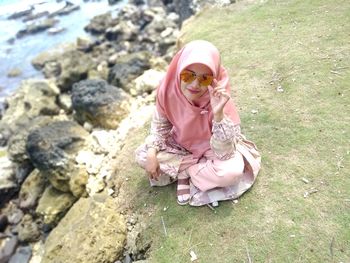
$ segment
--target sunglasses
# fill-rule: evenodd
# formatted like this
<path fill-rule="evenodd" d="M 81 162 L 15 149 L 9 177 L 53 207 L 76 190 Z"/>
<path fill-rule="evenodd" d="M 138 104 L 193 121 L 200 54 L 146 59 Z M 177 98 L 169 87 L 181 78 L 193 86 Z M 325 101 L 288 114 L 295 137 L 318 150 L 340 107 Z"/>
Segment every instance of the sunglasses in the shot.
<path fill-rule="evenodd" d="M 199 85 L 205 87 L 209 86 L 212 83 L 213 79 L 213 75 L 208 74 L 198 75 L 194 72 L 189 70 L 184 69 L 180 74 L 180 78 L 183 82 L 188 84 L 191 83 L 197 78 Z"/>

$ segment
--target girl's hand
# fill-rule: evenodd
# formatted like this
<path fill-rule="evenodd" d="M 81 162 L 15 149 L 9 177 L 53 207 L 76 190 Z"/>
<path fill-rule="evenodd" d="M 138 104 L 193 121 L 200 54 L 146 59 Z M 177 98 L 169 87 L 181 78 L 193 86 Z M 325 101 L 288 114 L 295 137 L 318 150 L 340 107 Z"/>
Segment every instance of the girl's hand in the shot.
<path fill-rule="evenodd" d="M 220 86 L 220 85 L 217 80 L 214 79 L 212 85 L 207 87 L 209 91 L 210 97 L 210 101 L 214 117 L 214 120 L 218 122 L 221 121 L 224 116 L 224 115 L 223 111 L 224 107 L 229 100 L 230 98 L 230 94 L 228 94 L 225 88 L 226 87 Z"/>
<path fill-rule="evenodd" d="M 156 152 L 155 149 L 150 148 L 147 153 L 147 158 L 145 166 L 145 169 L 150 179 L 158 180 L 158 178 L 160 174 L 160 169 L 159 162 L 156 156 Z"/>

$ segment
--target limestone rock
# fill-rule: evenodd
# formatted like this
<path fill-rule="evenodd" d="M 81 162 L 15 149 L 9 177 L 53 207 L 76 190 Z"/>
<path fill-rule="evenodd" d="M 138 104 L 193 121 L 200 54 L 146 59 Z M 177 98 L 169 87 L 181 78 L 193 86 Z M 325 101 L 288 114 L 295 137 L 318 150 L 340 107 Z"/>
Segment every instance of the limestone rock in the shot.
<path fill-rule="evenodd" d="M 37 214 L 43 217 L 45 224 L 52 226 L 56 225 L 74 203 L 76 201 L 76 197 L 69 193 L 65 193 L 58 190 L 50 186 L 45 191 L 42 197 L 40 198 L 38 206 L 36 209 Z"/>
<path fill-rule="evenodd" d="M 125 223 L 119 212 L 112 198 L 108 198 L 101 202 L 95 201 L 90 198 L 81 198 L 69 211 L 66 215 L 60 222 L 56 228 L 49 234 L 45 244 L 45 253 L 43 257 L 42 263 L 58 262 L 62 263 L 81 262 L 98 263 L 102 262 L 107 263 L 112 263 L 121 258 L 126 240 L 126 228 Z"/>
<path fill-rule="evenodd" d="M 149 94 L 158 87 L 160 82 L 166 73 L 158 71 L 151 69 L 150 69 L 146 71 L 140 76 L 138 77 L 134 80 L 135 85 L 133 89 L 130 91 L 132 95 L 141 95 L 145 93 Z"/>
<path fill-rule="evenodd" d="M 35 241 L 40 237 L 40 233 L 37 225 L 33 220 L 32 216 L 29 214 L 25 214 L 17 228 L 18 230 L 18 237 L 20 241 L 25 242 L 30 242 Z"/>
<path fill-rule="evenodd" d="M 71 121 L 60 121 L 49 124 L 48 126 L 37 129 L 29 134 L 26 149 L 33 165 L 41 171 L 43 175 L 47 177 L 51 184 L 56 188 L 64 192 L 71 192 L 78 197 L 85 194 L 85 187 L 87 180 L 87 173 L 84 167 L 76 165 L 75 160 L 75 156 L 80 150 L 86 146 L 87 142 L 88 132 L 76 123 Z"/>
<path fill-rule="evenodd" d="M 25 180 L 21 187 L 20 194 L 19 192 L 20 207 L 28 209 L 29 208 L 35 207 L 39 198 L 43 192 L 45 188 L 45 179 L 38 169 L 35 169 Z"/>

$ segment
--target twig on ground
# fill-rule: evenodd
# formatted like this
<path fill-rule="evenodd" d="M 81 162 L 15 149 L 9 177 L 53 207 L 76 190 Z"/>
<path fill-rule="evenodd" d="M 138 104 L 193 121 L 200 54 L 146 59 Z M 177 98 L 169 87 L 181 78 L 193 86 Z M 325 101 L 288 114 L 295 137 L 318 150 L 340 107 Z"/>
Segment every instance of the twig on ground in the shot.
<path fill-rule="evenodd" d="M 161 216 L 161 220 L 162 222 L 163 228 L 165 235 L 166 236 L 167 236 L 167 232 L 163 217 L 164 216 Z"/>
<path fill-rule="evenodd" d="M 249 252 L 248 247 L 246 247 L 246 249 L 248 260 L 249 263 L 253 263 L 252 262 Z"/>

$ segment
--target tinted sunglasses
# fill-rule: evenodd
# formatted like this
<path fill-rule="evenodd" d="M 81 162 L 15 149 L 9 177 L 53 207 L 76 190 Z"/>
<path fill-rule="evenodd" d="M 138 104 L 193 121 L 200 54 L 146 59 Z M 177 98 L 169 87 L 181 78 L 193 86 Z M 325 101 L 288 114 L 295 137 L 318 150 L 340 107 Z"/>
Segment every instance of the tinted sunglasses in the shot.
<path fill-rule="evenodd" d="M 188 84 L 191 83 L 197 78 L 199 85 L 205 87 L 211 84 L 213 80 L 213 75 L 209 74 L 197 75 L 196 73 L 186 69 L 180 73 L 180 78 L 183 82 Z"/>

